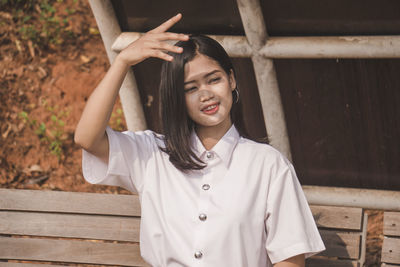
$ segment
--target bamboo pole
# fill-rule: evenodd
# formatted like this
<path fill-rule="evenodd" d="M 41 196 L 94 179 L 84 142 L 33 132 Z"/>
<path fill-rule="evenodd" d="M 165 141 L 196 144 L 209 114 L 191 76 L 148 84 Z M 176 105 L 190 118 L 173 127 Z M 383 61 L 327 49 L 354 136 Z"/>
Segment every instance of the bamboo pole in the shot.
<path fill-rule="evenodd" d="M 266 130 L 272 146 L 276 148 L 291 161 L 291 153 L 285 118 L 275 70 L 272 60 L 261 55 L 259 51 L 266 43 L 268 37 L 260 5 L 258 0 L 237 0 L 240 14 L 248 41 L 253 50 L 252 60 L 262 106 Z"/>
<path fill-rule="evenodd" d="M 310 59 L 335 58 L 400 58 L 400 36 L 332 36 L 328 37 L 316 36 L 314 37 L 269 37 L 267 42 L 261 49 L 259 53 L 265 57 L 274 59 L 283 58 L 306 58 Z M 241 57 L 248 58 L 252 56 L 253 52 L 245 36 L 213 35 L 207 35 L 218 41 L 225 49 L 231 57 Z M 116 39 L 112 46 L 113 52 L 119 52 L 132 42 L 139 38 L 143 34 L 136 32 L 122 32 Z"/>
<path fill-rule="evenodd" d="M 245 37 L 239 36 L 234 36 L 212 35 L 207 35 L 220 43 L 231 57 L 245 57 L 247 58 L 252 56 L 252 50 L 247 41 Z M 129 45 L 131 43 L 135 41 L 145 33 L 133 32 L 122 32 L 116 39 L 111 48 L 115 52 L 119 52 Z M 176 42 L 174 41 L 167 41 L 168 43 L 173 44 Z"/>
<path fill-rule="evenodd" d="M 143 110 L 135 78 L 131 68 L 127 74 L 121 86 L 119 93 L 122 106 L 127 124 L 128 130 L 134 131 L 143 130 L 147 128 Z M 117 37 L 122 33 L 111 3 L 109 0 L 89 0 L 90 5 L 96 20 L 100 32 L 102 37 L 109 61 L 113 62 L 117 54 L 111 47 Z"/>
<path fill-rule="evenodd" d="M 270 38 L 260 52 L 264 56 L 270 58 L 400 58 L 400 36 L 338 36 L 334 37 L 280 37 Z"/>
<path fill-rule="evenodd" d="M 351 207 L 358 207 L 368 209 L 374 209 L 387 210 L 400 211 L 400 191 L 381 190 L 369 189 L 344 188 L 338 187 L 316 186 L 304 186 L 302 187 L 309 204 L 312 205 L 325 205 Z"/>

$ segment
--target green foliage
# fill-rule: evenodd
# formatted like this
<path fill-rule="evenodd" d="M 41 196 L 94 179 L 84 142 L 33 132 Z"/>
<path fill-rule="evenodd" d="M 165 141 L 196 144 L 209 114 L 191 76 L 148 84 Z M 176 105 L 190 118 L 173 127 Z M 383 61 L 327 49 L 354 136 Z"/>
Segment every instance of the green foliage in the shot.
<path fill-rule="evenodd" d="M 110 124 L 111 122 L 111 127 L 115 130 L 119 131 L 123 131 L 124 129 L 123 121 L 123 117 L 124 117 L 122 109 L 118 108 L 111 115 L 111 119 Z"/>
<path fill-rule="evenodd" d="M 69 113 L 68 111 L 59 110 L 57 105 L 53 107 L 48 105 L 45 99 L 42 104 L 46 107 L 46 109 L 49 113 L 51 119 L 47 123 L 43 122 L 38 123 L 36 119 L 30 118 L 29 114 L 25 111 L 19 112 L 19 117 L 35 131 L 33 132 L 37 135 L 41 142 L 48 144 L 48 147 L 51 153 L 57 156 L 59 160 L 64 153 L 63 146 L 66 139 L 66 135 L 64 127 L 66 122 L 62 119 L 68 117 Z"/>
<path fill-rule="evenodd" d="M 28 40 L 32 41 L 33 46 L 40 49 L 46 49 L 52 46 L 60 45 L 66 41 L 76 37 L 74 32 L 69 29 L 69 16 L 75 13 L 76 9 L 70 7 L 65 9 L 63 15 L 57 15 L 62 13 L 57 11 L 55 5 L 56 2 L 63 2 L 63 0 L 0 0 L 0 8 L 5 8 L 13 15 L 13 19 L 18 29 L 19 38 L 26 41 Z M 77 1 L 72 3 L 76 5 Z"/>

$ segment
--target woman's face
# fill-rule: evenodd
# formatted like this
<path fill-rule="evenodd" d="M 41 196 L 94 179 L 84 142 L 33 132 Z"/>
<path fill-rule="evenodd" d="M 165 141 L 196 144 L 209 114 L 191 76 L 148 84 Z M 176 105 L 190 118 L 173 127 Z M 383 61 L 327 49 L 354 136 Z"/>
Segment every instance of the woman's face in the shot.
<path fill-rule="evenodd" d="M 186 105 L 189 117 L 196 123 L 196 129 L 199 130 L 211 127 L 215 127 L 225 131 L 229 129 L 231 125 L 230 111 L 232 106 L 232 92 L 236 87 L 236 82 L 232 72 L 228 75 L 216 61 L 208 57 L 198 53 L 191 61 L 185 64 L 184 75 L 184 85 Z"/>

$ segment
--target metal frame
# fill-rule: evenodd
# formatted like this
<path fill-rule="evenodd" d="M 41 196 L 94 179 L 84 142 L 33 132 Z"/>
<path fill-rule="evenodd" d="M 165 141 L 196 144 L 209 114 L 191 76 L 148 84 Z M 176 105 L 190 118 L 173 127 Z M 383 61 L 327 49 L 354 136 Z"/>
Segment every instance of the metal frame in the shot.
<path fill-rule="evenodd" d="M 220 36 L 210 35 L 224 47 L 230 56 L 251 58 L 253 63 L 266 127 L 272 145 L 284 154 L 287 158 L 291 159 L 291 154 L 285 119 L 275 71 L 272 59 L 277 58 L 400 58 L 400 36 L 358 36 L 314 37 L 268 37 L 259 0 L 236 0 L 244 27 L 246 36 Z M 375 209 L 400 210 L 400 192 L 393 191 L 357 189 L 315 186 L 302 186 L 305 192 L 310 204 L 325 205 L 352 206 Z M 130 32 L 121 32 L 111 4 L 110 0 L 89 0 L 99 28 L 110 62 L 113 61 L 118 52 L 140 37 L 144 33 Z M 133 72 L 129 71 L 120 91 L 121 100 L 129 130 L 143 130 L 147 128 Z"/>

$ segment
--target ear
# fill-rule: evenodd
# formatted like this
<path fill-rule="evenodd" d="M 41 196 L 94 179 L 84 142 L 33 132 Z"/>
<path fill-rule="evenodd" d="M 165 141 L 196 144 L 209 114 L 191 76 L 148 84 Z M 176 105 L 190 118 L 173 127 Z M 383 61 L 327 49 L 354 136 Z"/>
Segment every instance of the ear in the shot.
<path fill-rule="evenodd" d="M 230 86 L 232 89 L 232 91 L 234 91 L 237 85 L 236 82 L 235 76 L 233 71 L 231 68 L 229 75 L 229 80 Z"/>

